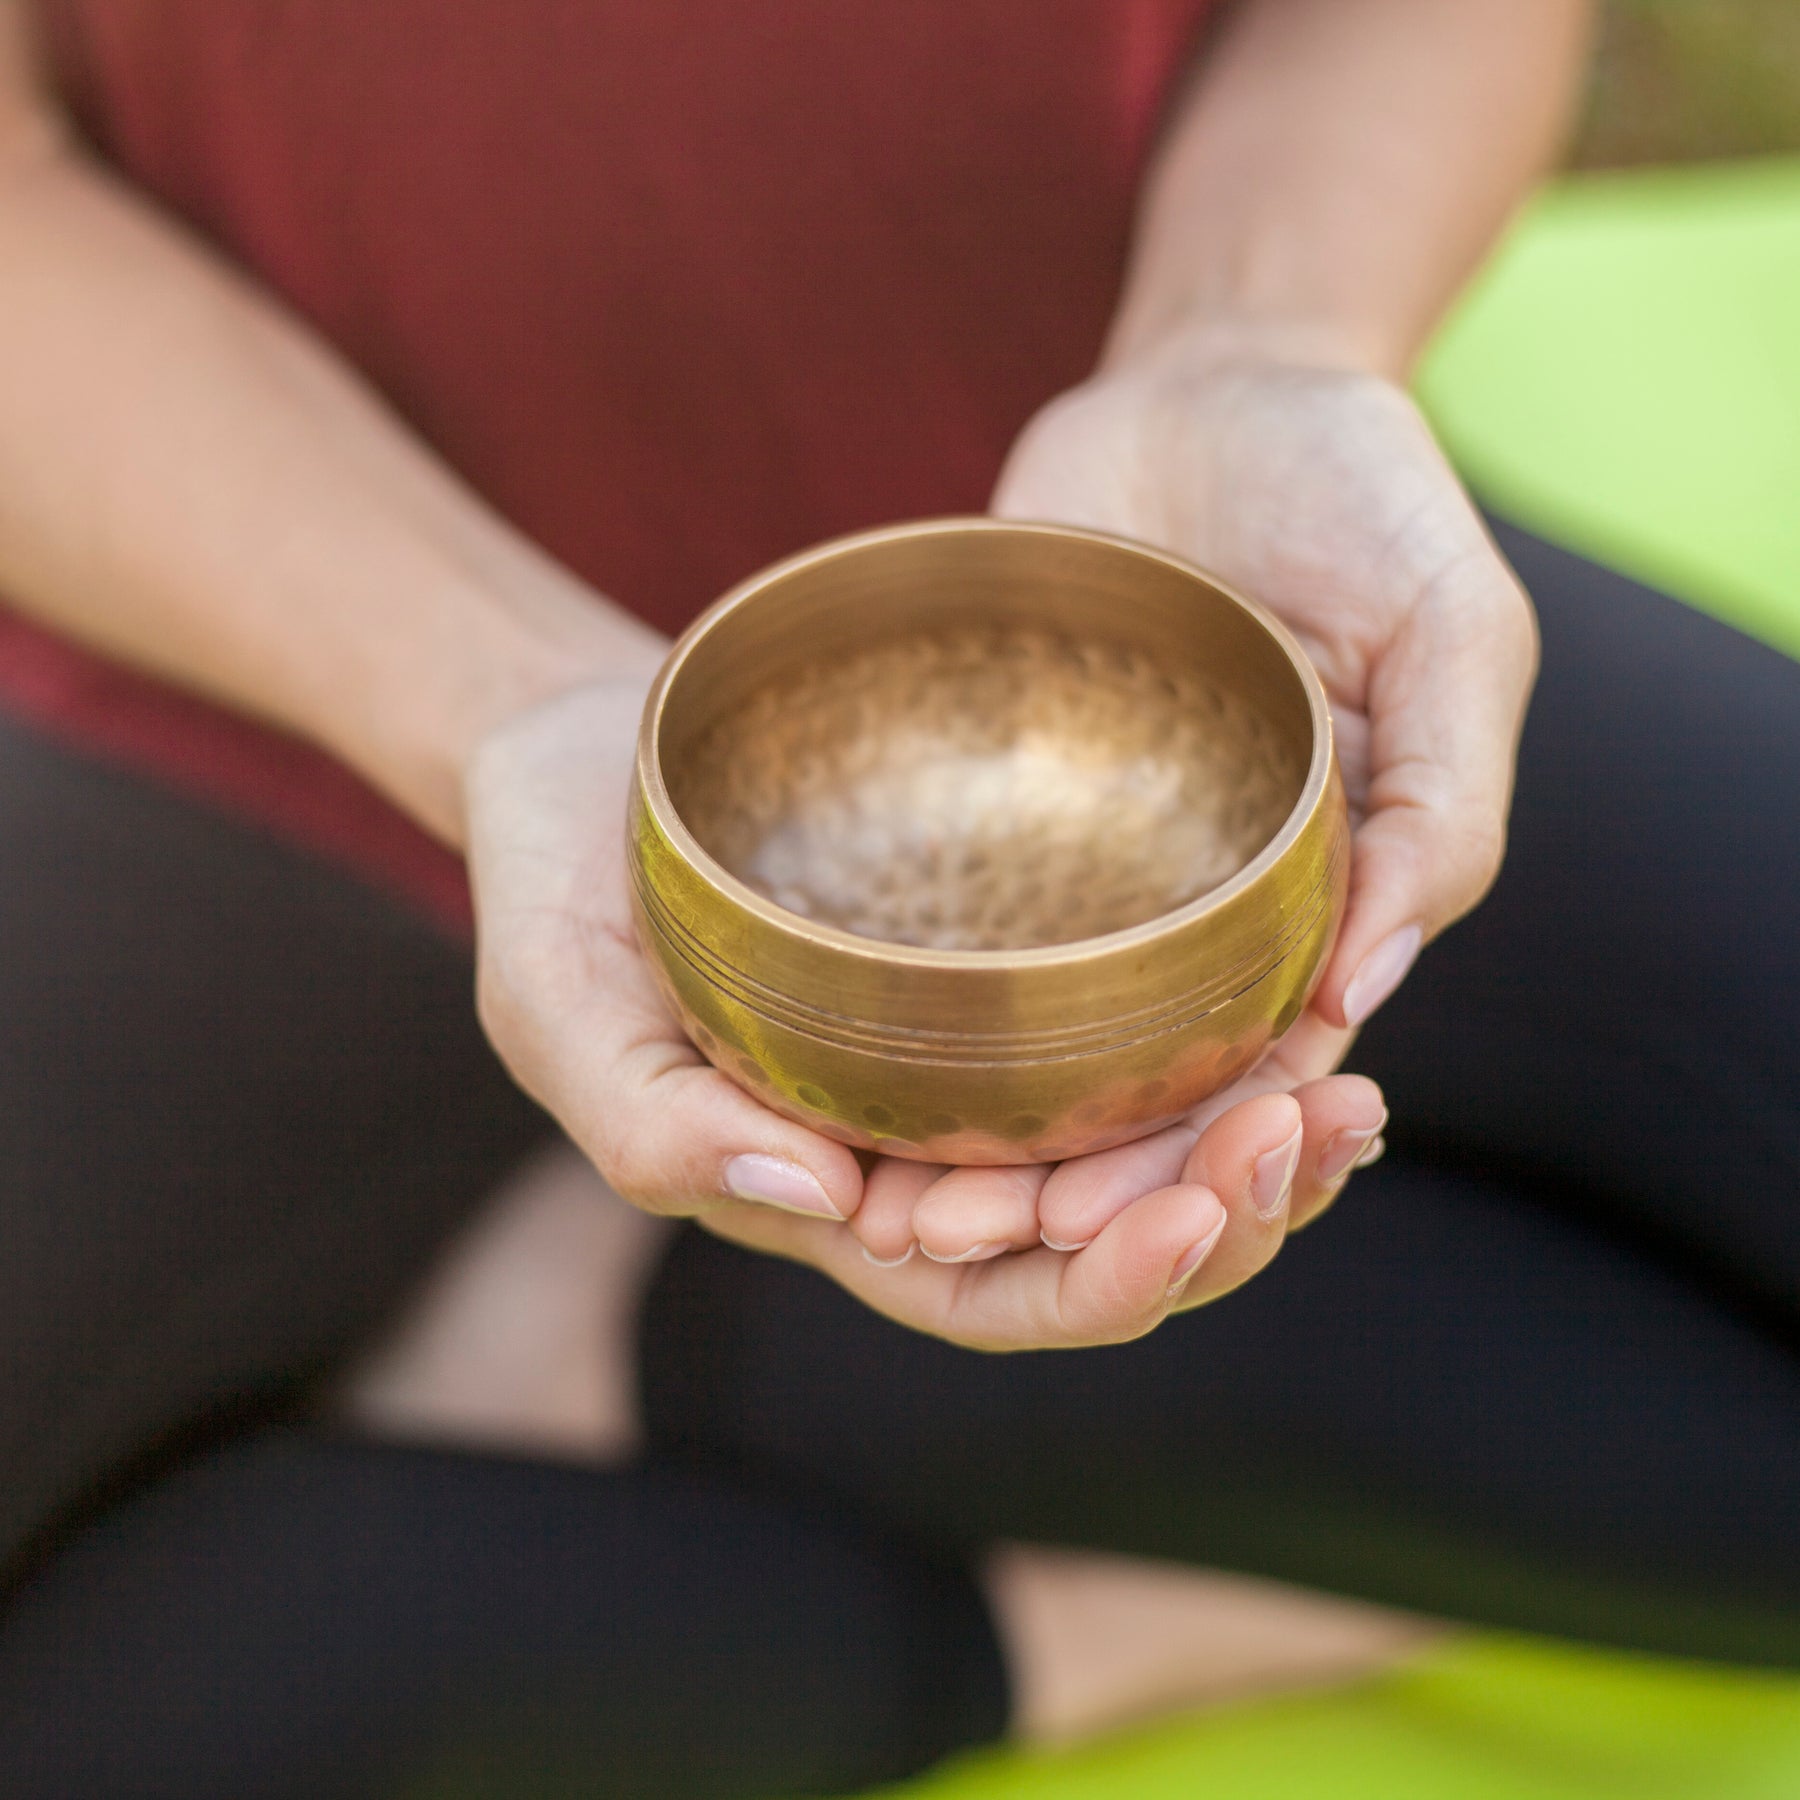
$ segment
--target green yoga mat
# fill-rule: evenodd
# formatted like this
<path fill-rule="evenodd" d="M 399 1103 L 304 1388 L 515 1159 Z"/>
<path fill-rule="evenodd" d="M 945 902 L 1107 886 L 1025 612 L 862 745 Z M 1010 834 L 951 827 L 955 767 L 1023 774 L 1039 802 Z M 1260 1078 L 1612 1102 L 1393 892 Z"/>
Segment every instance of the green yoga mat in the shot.
<path fill-rule="evenodd" d="M 1534 207 L 1434 348 L 1420 376 L 1420 395 L 1467 476 L 1488 503 L 1527 527 L 1646 580 L 1800 656 L 1800 161 L 1569 180 Z M 1516 1800 L 1800 1800 L 1800 1679 L 1490 1635 L 1433 1654 L 1389 1677 L 1325 1696 L 1251 1704 L 1109 1740 L 1065 1755 L 981 1754 L 898 1791 L 915 1800 Z"/>
<path fill-rule="evenodd" d="M 1800 1791 L 1800 1682 L 1490 1637 L 1436 1655 L 1401 1673 L 1328 1696 L 1249 1705 L 1055 1755 L 992 1754 L 974 1758 L 899 1791 L 920 1800 L 1391 1800 L 1792 1800 Z"/>

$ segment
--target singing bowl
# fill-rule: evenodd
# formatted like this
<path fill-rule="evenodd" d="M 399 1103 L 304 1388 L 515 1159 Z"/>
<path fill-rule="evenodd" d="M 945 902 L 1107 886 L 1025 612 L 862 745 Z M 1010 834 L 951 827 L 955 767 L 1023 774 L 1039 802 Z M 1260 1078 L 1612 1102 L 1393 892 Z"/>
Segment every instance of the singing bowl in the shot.
<path fill-rule="evenodd" d="M 1055 1160 L 1129 1140 L 1176 1118 L 1250 1068 L 1303 1008 L 1333 938 L 1347 889 L 1348 828 L 1325 694 L 1303 651 L 1274 617 L 1177 556 L 1089 531 L 970 518 L 912 523 L 835 540 L 769 568 L 718 601 L 675 645 L 645 706 L 631 811 L 629 857 L 637 929 L 663 992 L 703 1055 L 774 1109 L 852 1146 L 926 1160 L 975 1165 Z"/>

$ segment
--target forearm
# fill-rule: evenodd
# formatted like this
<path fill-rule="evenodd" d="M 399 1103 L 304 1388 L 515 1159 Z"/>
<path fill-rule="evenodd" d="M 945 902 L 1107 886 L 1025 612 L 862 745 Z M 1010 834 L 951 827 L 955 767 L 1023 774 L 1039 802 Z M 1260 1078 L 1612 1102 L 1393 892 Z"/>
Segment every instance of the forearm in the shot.
<path fill-rule="evenodd" d="M 488 726 L 522 706 L 595 673 L 647 674 L 662 649 L 656 636 L 594 596 L 491 512 L 299 323 L 47 131 L 0 133 L 0 591 L 13 606 L 112 655 L 311 739 L 342 758 L 443 839 L 460 839 L 460 763 Z"/>
<path fill-rule="evenodd" d="M 1125 359 L 1193 323 L 1282 334 L 1319 356 L 1396 376 L 1404 374 L 1438 317 L 1562 142 L 1585 62 L 1593 0 L 1247 0 L 1219 36 L 1171 125 L 1146 191 L 1132 267 L 1107 356 Z"/>

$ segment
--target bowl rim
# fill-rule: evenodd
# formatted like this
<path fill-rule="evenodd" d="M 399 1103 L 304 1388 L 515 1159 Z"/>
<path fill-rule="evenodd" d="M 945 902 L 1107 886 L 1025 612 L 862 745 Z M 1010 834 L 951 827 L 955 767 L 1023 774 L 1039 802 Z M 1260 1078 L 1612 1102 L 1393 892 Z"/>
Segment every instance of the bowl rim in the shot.
<path fill-rule="evenodd" d="M 692 870 L 731 902 L 776 931 L 863 961 L 940 972 L 1079 966 L 1164 939 L 1227 908 L 1281 862 L 1316 813 L 1330 784 L 1335 752 L 1334 724 L 1321 679 L 1298 639 L 1273 613 L 1189 558 L 1118 534 L 1052 522 L 1000 519 L 984 515 L 949 515 L 880 526 L 834 537 L 770 564 L 731 588 L 693 620 L 673 645 L 647 695 L 637 739 L 637 791 L 659 829 Z M 1110 546 L 1199 579 L 1245 612 L 1281 647 L 1304 688 L 1313 729 L 1311 759 L 1299 794 L 1277 831 L 1253 859 L 1228 880 L 1180 907 L 1111 932 L 1050 945 L 1001 950 L 938 949 L 867 937 L 789 910 L 764 896 L 714 858 L 687 827 L 668 790 L 660 762 L 661 727 L 667 699 L 690 655 L 721 621 L 802 568 L 892 542 L 972 531 L 1059 537 Z"/>

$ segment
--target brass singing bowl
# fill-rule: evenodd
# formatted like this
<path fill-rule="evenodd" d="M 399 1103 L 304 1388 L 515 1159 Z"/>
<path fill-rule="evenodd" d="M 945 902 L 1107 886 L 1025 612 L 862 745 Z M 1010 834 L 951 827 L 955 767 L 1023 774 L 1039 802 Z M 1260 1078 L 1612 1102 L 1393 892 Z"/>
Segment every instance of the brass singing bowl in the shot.
<path fill-rule="evenodd" d="M 666 997 L 703 1054 L 774 1109 L 850 1145 L 925 1160 L 974 1165 L 1050 1161 L 1120 1143 L 1175 1119 L 1249 1069 L 1302 1010 L 1333 938 L 1347 889 L 1348 827 L 1324 692 L 1301 648 L 1272 616 L 1174 555 L 1088 531 L 969 518 L 899 525 L 826 543 L 757 575 L 717 602 L 675 645 L 649 698 L 640 735 L 629 836 L 637 928 Z"/>

